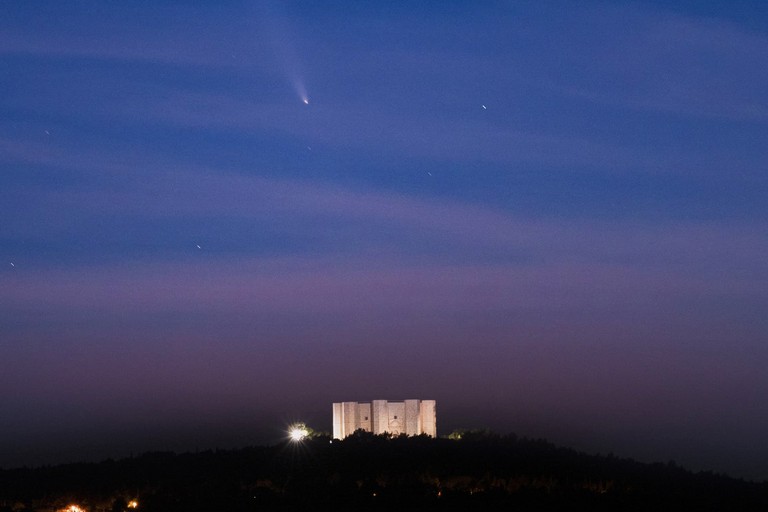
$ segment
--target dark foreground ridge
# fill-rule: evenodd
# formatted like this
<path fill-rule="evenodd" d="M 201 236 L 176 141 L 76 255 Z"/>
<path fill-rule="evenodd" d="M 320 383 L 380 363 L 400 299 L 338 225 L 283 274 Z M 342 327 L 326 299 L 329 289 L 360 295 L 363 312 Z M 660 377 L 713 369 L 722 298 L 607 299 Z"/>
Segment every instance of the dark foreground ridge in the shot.
<path fill-rule="evenodd" d="M 450 510 L 482 510 L 549 511 L 570 510 L 641 511 L 691 510 L 702 511 L 768 511 L 768 483 L 748 482 L 710 473 L 692 473 L 673 464 L 645 464 L 609 456 L 594 456 L 555 446 L 547 442 L 485 433 L 466 433 L 459 439 L 377 436 L 359 431 L 341 442 L 322 436 L 270 446 L 189 454 L 153 453 L 119 461 L 0 471 L 0 511 L 58 511 L 75 504 L 88 512 L 138 510 L 142 512 L 372 510 L 427 511 Z M 131 499 L 139 503 L 135 509 L 127 507 Z"/>

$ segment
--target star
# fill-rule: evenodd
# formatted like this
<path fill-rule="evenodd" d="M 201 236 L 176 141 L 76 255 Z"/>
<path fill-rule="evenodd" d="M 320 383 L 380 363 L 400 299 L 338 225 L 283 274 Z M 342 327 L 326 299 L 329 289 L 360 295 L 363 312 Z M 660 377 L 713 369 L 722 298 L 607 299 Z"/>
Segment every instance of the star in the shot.
<path fill-rule="evenodd" d="M 200 245 L 196 245 L 197 248 L 200 249 L 201 249 L 201 246 Z"/>
<path fill-rule="evenodd" d="M 487 109 L 486 105 L 483 104 L 482 107 L 485 111 Z"/>
<path fill-rule="evenodd" d="M 13 267 L 15 267 L 15 264 L 12 262 L 10 262 L 10 265 Z"/>

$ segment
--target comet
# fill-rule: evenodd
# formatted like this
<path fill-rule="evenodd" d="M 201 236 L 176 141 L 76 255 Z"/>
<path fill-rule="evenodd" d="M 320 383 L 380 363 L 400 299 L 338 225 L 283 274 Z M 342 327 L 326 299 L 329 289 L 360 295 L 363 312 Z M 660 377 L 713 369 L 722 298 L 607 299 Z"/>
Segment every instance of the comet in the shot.
<path fill-rule="evenodd" d="M 260 32 L 264 35 L 266 44 L 271 48 L 275 67 L 281 71 L 288 85 L 292 87 L 299 100 L 305 105 L 309 105 L 309 97 L 305 83 L 302 62 L 292 43 L 296 38 L 292 33 L 291 27 L 280 13 L 281 2 L 273 2 L 268 0 L 260 3 L 258 8 L 260 24 Z"/>
<path fill-rule="evenodd" d="M 310 102 L 308 93 L 306 88 L 304 84 L 304 80 L 300 77 L 294 66 L 294 71 L 292 72 L 294 75 L 290 80 L 292 86 L 295 92 L 303 104 L 308 105 Z"/>

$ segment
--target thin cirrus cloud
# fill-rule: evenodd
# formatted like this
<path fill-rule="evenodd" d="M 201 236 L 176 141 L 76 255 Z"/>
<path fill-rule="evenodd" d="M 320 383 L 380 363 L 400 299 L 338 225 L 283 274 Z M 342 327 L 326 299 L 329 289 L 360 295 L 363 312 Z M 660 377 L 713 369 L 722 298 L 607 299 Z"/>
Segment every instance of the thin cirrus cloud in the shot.
<path fill-rule="evenodd" d="M 412 234 L 431 240 L 453 241 L 461 246 L 501 250 L 547 260 L 562 258 L 601 259 L 664 263 L 680 259 L 728 265 L 728 261 L 750 261 L 750 268 L 759 263 L 749 258 L 765 247 L 760 221 L 738 227 L 722 222 L 670 222 L 658 226 L 636 221 L 632 223 L 602 220 L 582 221 L 516 217 L 505 211 L 457 200 L 450 202 L 441 199 L 348 187 L 325 182 L 271 178 L 218 169 L 186 167 L 182 169 L 147 172 L 142 170 L 146 164 L 60 152 L 50 158 L 61 163 L 69 155 L 71 165 L 79 165 L 87 178 L 84 183 L 38 191 L 31 195 L 18 191 L 5 203 L 10 209 L 29 208 L 29 218 L 59 210 L 68 212 L 73 224 L 87 218 L 128 216 L 137 219 L 170 219 L 228 217 L 276 224 L 321 218 L 348 226 L 390 226 L 398 229 L 404 241 Z M 105 174 L 120 175 L 120 186 L 107 186 L 101 181 Z M 356 250 L 353 244 L 336 248 L 340 251 Z M 56 224 L 60 230 L 67 221 L 66 214 Z M 18 234 L 25 232 L 26 223 L 17 224 Z M 686 254 L 687 247 L 700 247 L 696 253 Z M 389 249 L 408 251 L 408 245 Z"/>
<path fill-rule="evenodd" d="M 83 49 L 56 40 L 36 42 L 40 34 L 6 34 L 5 50 L 65 59 L 103 52 L 103 59 L 121 60 L 126 55 L 152 60 L 169 47 L 167 65 L 193 66 L 195 59 L 227 67 L 232 59 L 238 63 L 229 71 L 238 90 L 204 92 L 155 84 L 149 78 L 121 77 L 119 84 L 108 76 L 91 76 L 66 92 L 66 77 L 55 80 L 59 95 L 70 99 L 47 104 L 38 102 L 39 92 L 34 86 L 13 92 L 16 102 L 38 110 L 37 115 L 61 114 L 78 117 L 85 112 L 91 120 L 138 126 L 168 126 L 178 129 L 224 130 L 237 135 L 283 134 L 337 149 L 374 149 L 384 155 L 399 155 L 441 161 L 483 162 L 500 165 L 553 166 L 564 170 L 586 166 L 610 172 L 635 172 L 715 174 L 725 168 L 755 175 L 753 160 L 741 161 L 717 154 L 706 145 L 696 148 L 657 147 L 653 152 L 633 142 L 633 133 L 617 138 L 582 130 L 579 135 L 522 121 L 513 126 L 480 119 L 468 120 L 462 106 L 450 94 L 431 90 L 428 84 L 441 77 L 454 55 L 441 56 L 430 49 L 404 63 L 399 52 L 382 51 L 369 44 L 347 50 L 360 55 L 339 63 L 340 75 L 360 78 L 364 84 L 388 79 L 381 71 L 396 64 L 407 77 L 426 62 L 432 62 L 422 81 L 409 85 L 409 95 L 401 92 L 386 103 L 401 102 L 403 108 L 390 112 L 371 97 L 313 103 L 311 109 L 279 107 L 271 98 L 245 96 L 249 82 L 262 84 L 276 78 L 268 63 L 272 58 L 256 30 L 250 42 L 232 41 L 232 46 L 240 49 L 236 59 L 224 58 L 229 49 L 223 49 L 208 60 L 204 51 L 177 51 L 178 44 L 159 41 L 134 51 L 126 44 L 83 44 Z M 616 37 L 612 22 L 628 17 L 627 10 L 607 9 L 586 24 L 591 28 L 574 29 L 543 47 L 538 62 L 512 59 L 514 72 L 497 70 L 483 80 L 508 84 L 507 98 L 501 100 L 507 110 L 531 94 L 522 84 L 544 79 L 555 100 L 579 98 L 605 106 L 679 113 L 686 117 L 722 117 L 735 121 L 764 119 L 767 108 L 761 95 L 767 78 L 755 49 L 768 46 L 764 38 L 725 23 L 682 17 L 637 8 L 628 10 L 633 28 L 620 35 L 620 44 L 605 45 L 603 40 Z M 486 59 L 477 48 L 463 56 L 465 81 L 476 74 Z M 521 40 L 534 44 L 546 37 L 532 28 L 521 31 Z M 585 69 L 583 73 L 554 76 L 550 70 L 563 67 Z M 701 68 L 700 61 L 718 61 L 720 66 Z M 408 113 L 416 105 L 429 110 Z M 497 93 L 479 88 L 479 94 Z M 601 59 L 584 57 L 598 53 Z M 108 37 L 98 31 L 93 37 Z"/>
<path fill-rule="evenodd" d="M 43 13 L 33 9 L 34 14 L 28 13 L 30 23 L 17 24 L 12 17 L 0 21 L 0 26 L 7 25 L 0 36 L 0 54 L 56 59 L 88 59 L 107 62 L 142 62 L 176 66 L 202 66 L 226 68 L 243 64 L 245 55 L 253 55 L 261 46 L 258 32 L 243 30 L 249 26 L 247 15 L 228 19 L 225 25 L 214 22 L 215 16 L 203 7 L 153 5 L 151 17 L 144 9 L 126 9 L 119 16 L 100 5 L 51 6 Z M 184 31 L 196 28 L 205 35 L 201 37 L 188 37 Z M 87 25 L 78 22 L 82 17 L 91 20 Z M 260 59 L 251 59 L 249 65 L 256 65 Z"/>
<path fill-rule="evenodd" d="M 665 163 L 673 158 L 631 146 L 604 141 L 585 135 L 560 134 L 543 131 L 497 126 L 489 122 L 463 120 L 459 111 L 450 120 L 428 115 L 410 116 L 362 103 L 339 103 L 328 105 L 312 105 L 311 111 L 292 109 L 285 106 L 229 95 L 168 90 L 156 97 L 133 96 L 130 101 L 118 97 L 108 113 L 91 105 L 83 107 L 105 122 L 116 122 L 129 126 L 166 126 L 175 129 L 202 129 L 250 136 L 279 134 L 302 139 L 308 144 L 335 149 L 374 150 L 383 155 L 428 159 L 437 162 L 473 162 L 497 164 L 533 164 L 564 169 L 589 166 L 614 172 L 632 170 L 665 168 Z M 48 114 L 55 111 L 77 117 L 83 114 L 76 102 L 42 106 Z M 367 121 L 372 117 L 379 120 L 374 124 Z"/>
<path fill-rule="evenodd" d="M 665 301 L 689 301 L 700 295 L 728 298 L 761 298 L 767 270 L 759 255 L 767 249 L 761 226 L 735 228 L 727 224 L 707 223 L 670 224 L 665 226 L 613 224 L 608 222 L 561 222 L 517 218 L 491 208 L 376 192 L 363 192 L 325 184 L 218 174 L 214 176 L 166 173 L 158 175 L 145 187 L 135 185 L 122 192 L 53 191 L 38 198 L 47 205 L 66 204 L 68 210 L 80 208 L 81 213 L 73 218 L 126 216 L 153 219 L 209 216 L 251 219 L 267 216 L 272 223 L 281 218 L 303 220 L 314 218 L 334 219 L 338 225 L 396 228 L 397 237 L 371 238 L 365 245 L 332 229 L 320 235 L 337 242 L 323 255 L 307 256 L 301 251 L 284 259 L 271 256 L 256 259 L 243 255 L 194 256 L 199 262 L 182 261 L 105 266 L 97 264 L 26 275 L 22 265 L 8 283 L 6 305 L 23 309 L 37 303 L 61 307 L 150 311 L 177 308 L 184 310 L 247 310 L 251 308 L 290 311 L 334 311 L 419 306 L 451 310 L 519 307 L 553 301 L 570 308 L 591 303 L 596 310 L 614 303 Z M 494 263 L 487 269 L 450 261 L 470 254 L 474 260 L 489 252 L 508 263 Z"/>
<path fill-rule="evenodd" d="M 175 129 L 196 129 L 228 132 L 239 136 L 280 135 L 299 138 L 319 149 L 324 147 L 336 150 L 372 150 L 385 157 L 410 158 L 442 163 L 484 163 L 496 165 L 522 165 L 524 170 L 532 166 L 549 168 L 547 172 L 572 172 L 588 167 L 606 174 L 629 173 L 653 174 L 710 175 L 719 172 L 726 165 L 742 171 L 751 169 L 751 165 L 711 154 L 706 148 L 697 153 L 673 148 L 650 150 L 621 142 L 612 142 L 588 135 L 560 134 L 543 131 L 496 126 L 488 122 L 463 120 L 458 117 L 446 122 L 427 116 L 411 117 L 383 112 L 375 106 L 358 104 L 314 105 L 310 113 L 271 104 L 219 95 L 168 92 L 167 99 L 144 98 L 115 107 L 110 113 L 100 114 L 105 121 L 140 126 L 163 126 Z M 56 164 L 55 156 L 44 160 L 47 154 L 61 152 L 49 145 L 37 144 L 38 148 L 23 149 L 30 142 L 6 140 L 7 157 L 19 159 L 36 159 L 43 163 Z M 367 122 L 372 116 L 380 119 L 375 125 Z M 64 105 L 68 113 L 77 115 L 76 110 Z"/>
<path fill-rule="evenodd" d="M 727 21 L 702 18 L 694 18 L 642 9 L 630 10 L 629 14 L 622 9 L 622 15 L 634 20 L 629 29 L 617 35 L 605 21 L 606 13 L 596 14 L 599 23 L 587 24 L 583 31 L 593 30 L 589 36 L 581 34 L 580 43 L 565 48 L 561 56 L 568 65 L 583 67 L 587 72 L 574 78 L 550 77 L 552 87 L 560 93 L 597 103 L 626 109 L 670 113 L 696 118 L 719 118 L 736 122 L 765 122 L 768 111 L 763 92 L 768 84 L 768 78 L 762 57 L 768 50 L 768 38 Z M 612 40 L 612 45 L 602 45 L 601 40 Z M 595 51 L 601 56 L 594 59 Z"/>
<path fill-rule="evenodd" d="M 402 244 L 386 248 L 394 253 L 420 247 L 430 253 L 429 243 L 413 242 L 411 236 L 456 244 L 455 249 L 489 249 L 546 261 L 562 259 L 625 261 L 660 264 L 678 261 L 696 261 L 710 268 L 718 263 L 729 269 L 738 267 L 728 262 L 741 262 L 746 269 L 760 269 L 759 262 L 750 256 L 765 250 L 762 223 L 758 220 L 736 226 L 722 221 L 669 221 L 659 226 L 640 221 L 572 220 L 516 216 L 503 210 L 464 201 L 380 191 L 367 187 L 351 187 L 324 181 L 253 176 L 237 171 L 191 166 L 177 168 L 162 157 L 87 150 L 77 151 L 39 144 L 28 146 L 11 141 L 6 143 L 19 162 L 77 170 L 77 180 L 31 191 L 9 188 L 4 202 L 7 216 L 27 212 L 6 229 L 20 236 L 42 236 L 46 230 L 65 230 L 77 236 L 77 224 L 88 218 L 179 219 L 225 218 L 251 220 L 259 226 L 265 222 L 291 230 L 291 224 L 317 218 L 328 221 L 327 237 L 345 236 L 342 229 L 335 236 L 331 226 L 354 228 L 351 236 L 364 226 L 393 227 Z M 371 249 L 348 239 L 335 250 L 343 252 Z M 392 241 L 374 236 L 369 239 L 375 247 Z M 57 221 L 46 228 L 44 222 L 30 222 L 40 216 Z M 55 171 L 64 177 L 73 171 Z M 299 237 L 304 229 L 296 227 Z M 690 253 L 688 247 L 699 248 Z"/>
<path fill-rule="evenodd" d="M 6 307 L 20 308 L 91 311 L 94 315 L 118 311 L 120 315 L 164 311 L 236 313 L 261 311 L 344 315 L 364 311 L 390 313 L 394 310 L 449 313 L 468 312 L 551 310 L 597 312 L 613 308 L 629 311 L 656 310 L 660 304 L 696 303 L 699 296 L 706 295 L 716 298 L 712 302 L 749 299 L 765 299 L 762 284 L 738 275 L 732 275 L 714 282 L 705 275 L 669 274 L 665 269 L 613 264 L 554 263 L 493 265 L 486 266 L 406 263 L 397 258 L 362 255 L 347 257 L 342 264 L 338 258 L 283 258 L 261 259 L 207 258 L 203 261 L 144 265 L 99 266 L 24 274 L 23 269 L 7 279 L 2 295 Z"/>

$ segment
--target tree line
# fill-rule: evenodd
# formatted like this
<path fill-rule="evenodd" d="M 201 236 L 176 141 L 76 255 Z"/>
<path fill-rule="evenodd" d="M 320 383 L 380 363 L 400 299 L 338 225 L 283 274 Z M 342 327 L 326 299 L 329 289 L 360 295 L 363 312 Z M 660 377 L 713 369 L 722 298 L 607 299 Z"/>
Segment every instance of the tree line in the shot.
<path fill-rule="evenodd" d="M 159 451 L 121 460 L 0 471 L 0 512 L 20 511 L 58 511 L 75 504 L 86 512 L 223 511 L 389 510 L 395 507 L 401 510 L 584 510 L 637 511 L 648 510 L 747 511 L 768 510 L 768 483 L 748 482 L 709 472 L 693 473 L 672 463 L 646 464 L 623 458 L 585 454 L 541 440 L 476 431 L 458 432 L 446 438 L 379 435 L 358 431 L 341 441 L 322 434 L 269 446 L 179 454 Z"/>

